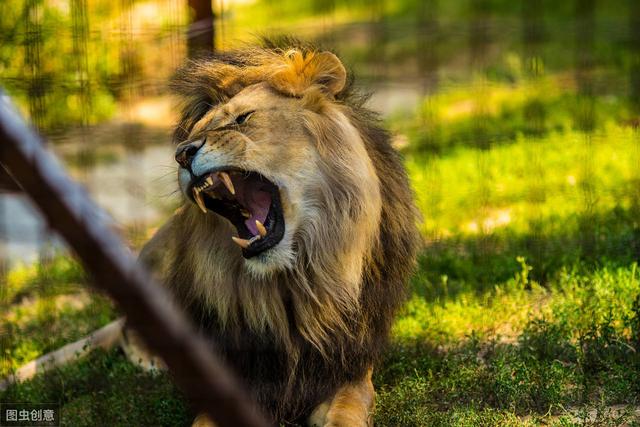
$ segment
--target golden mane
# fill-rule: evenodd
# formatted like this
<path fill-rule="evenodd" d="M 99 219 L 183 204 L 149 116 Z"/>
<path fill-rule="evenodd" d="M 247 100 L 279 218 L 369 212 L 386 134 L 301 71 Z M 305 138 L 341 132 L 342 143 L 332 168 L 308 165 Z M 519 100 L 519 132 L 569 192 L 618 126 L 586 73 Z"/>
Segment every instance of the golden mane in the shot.
<path fill-rule="evenodd" d="M 252 274 L 243 266 L 243 259 L 230 251 L 228 242 L 218 237 L 231 226 L 216 215 L 202 215 L 193 205 L 182 208 L 142 250 L 141 259 L 154 269 L 205 332 L 218 343 L 219 350 L 253 386 L 258 399 L 278 419 L 297 417 L 347 377 L 363 374 L 371 363 L 378 358 L 386 340 L 393 317 L 405 295 L 405 283 L 413 267 L 417 245 L 416 214 L 409 185 L 399 157 L 389 144 L 389 137 L 373 114 L 362 107 L 363 98 L 354 93 L 344 67 L 334 54 L 289 41 L 284 48 L 269 42 L 264 48 L 252 48 L 218 54 L 209 59 L 192 62 L 178 73 L 173 86 L 184 102 L 181 120 L 175 132 L 176 143 L 185 140 L 205 122 L 212 106 L 224 103 L 248 86 L 263 83 L 282 94 L 302 102 L 305 109 L 304 126 L 315 143 L 319 160 L 317 171 L 299 171 L 318 175 L 318 187 L 299 196 L 316 212 L 305 219 L 292 238 L 294 251 L 289 268 L 263 275 Z M 254 372 L 262 363 L 280 366 L 282 378 L 258 381 Z M 312 378 L 319 373 L 332 380 L 321 386 Z M 373 179 L 363 180 L 368 173 Z"/>

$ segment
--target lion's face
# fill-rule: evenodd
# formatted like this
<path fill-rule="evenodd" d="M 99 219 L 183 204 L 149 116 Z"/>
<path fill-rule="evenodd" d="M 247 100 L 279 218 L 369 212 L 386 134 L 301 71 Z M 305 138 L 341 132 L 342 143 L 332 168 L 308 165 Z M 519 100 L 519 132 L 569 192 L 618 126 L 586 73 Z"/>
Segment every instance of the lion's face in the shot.
<path fill-rule="evenodd" d="M 221 239 L 233 240 L 240 248 L 247 267 L 254 273 L 264 274 L 292 266 L 302 246 L 310 251 L 308 235 L 326 232 L 345 233 L 357 232 L 357 224 L 347 230 L 331 230 L 329 215 L 340 216 L 353 209 L 353 200 L 337 201 L 334 192 L 350 192 L 350 185 L 362 189 L 358 197 L 369 197 L 374 204 L 379 203 L 378 182 L 363 143 L 344 115 L 329 108 L 320 113 L 316 112 L 318 100 L 284 95 L 264 81 L 246 86 L 226 102 L 214 106 L 194 126 L 188 139 L 177 147 L 176 158 L 180 164 L 179 173 L 180 188 L 187 198 L 207 215 L 221 215 L 232 225 Z M 331 147 L 324 146 L 312 128 L 322 119 L 330 119 L 335 123 L 331 130 L 344 146 L 337 159 Z M 308 245 L 301 245 L 299 239 L 306 239 Z M 342 218 L 333 218 L 342 225 Z M 347 236 L 335 236 L 341 241 Z M 342 179 L 347 187 L 342 189 Z M 372 218 L 379 217 L 373 211 Z"/>
<path fill-rule="evenodd" d="M 292 238 L 300 219 L 300 205 L 293 201 L 300 201 L 305 189 L 311 185 L 312 174 L 302 172 L 317 169 L 312 144 L 302 125 L 302 109 L 300 103 L 279 94 L 264 84 L 255 84 L 244 89 L 226 103 L 216 106 L 197 123 L 190 138 L 179 147 L 178 151 L 192 148 L 190 163 L 181 165 L 179 172 L 180 187 L 186 196 L 193 202 L 201 205 L 205 214 L 217 214 L 226 218 L 236 229 L 235 242 L 241 247 L 243 256 L 255 265 L 274 264 L 286 264 L 292 256 Z"/>

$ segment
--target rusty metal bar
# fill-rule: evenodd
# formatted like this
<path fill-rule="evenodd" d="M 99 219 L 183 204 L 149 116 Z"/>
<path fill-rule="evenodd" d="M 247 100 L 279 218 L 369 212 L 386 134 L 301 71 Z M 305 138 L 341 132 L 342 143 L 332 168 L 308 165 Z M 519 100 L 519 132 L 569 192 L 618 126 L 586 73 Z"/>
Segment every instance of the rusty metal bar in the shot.
<path fill-rule="evenodd" d="M 2 166 L 0 166 L 0 192 L 17 192 L 22 190 L 20 188 Z"/>
<path fill-rule="evenodd" d="M 19 116 L 7 96 L 0 90 L 0 162 L 11 174 L 41 211 L 51 227 L 59 232 L 74 251 L 92 276 L 95 287 L 107 292 L 122 308 L 132 326 L 137 329 L 149 347 L 164 359 L 177 383 L 185 392 L 197 409 L 205 412 L 221 426 L 267 426 L 265 419 L 235 378 L 210 351 L 210 344 L 197 334 L 184 315 L 171 300 L 167 291 L 153 281 L 147 271 L 138 264 L 123 243 L 96 213 L 100 211 L 81 187 L 70 179 L 52 155 L 43 146 L 42 140 Z"/>

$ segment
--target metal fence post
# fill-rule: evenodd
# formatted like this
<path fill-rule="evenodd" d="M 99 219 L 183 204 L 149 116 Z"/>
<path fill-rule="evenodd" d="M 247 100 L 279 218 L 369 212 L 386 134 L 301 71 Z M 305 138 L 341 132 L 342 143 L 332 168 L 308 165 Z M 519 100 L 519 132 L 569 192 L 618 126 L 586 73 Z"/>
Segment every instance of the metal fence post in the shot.
<path fill-rule="evenodd" d="M 235 378 L 212 353 L 210 345 L 196 333 L 183 313 L 175 306 L 166 290 L 154 282 L 148 272 L 138 264 L 123 243 L 95 213 L 99 210 L 82 188 L 68 177 L 60 165 L 43 146 L 43 141 L 19 116 L 7 96 L 0 90 L 0 162 L 41 211 L 51 227 L 59 232 L 75 252 L 93 278 L 93 284 L 110 295 L 121 307 L 133 327 L 140 333 L 147 345 L 163 359 L 173 374 L 174 380 L 185 392 L 197 409 L 204 411 L 221 426 L 267 426 L 265 419 Z"/>

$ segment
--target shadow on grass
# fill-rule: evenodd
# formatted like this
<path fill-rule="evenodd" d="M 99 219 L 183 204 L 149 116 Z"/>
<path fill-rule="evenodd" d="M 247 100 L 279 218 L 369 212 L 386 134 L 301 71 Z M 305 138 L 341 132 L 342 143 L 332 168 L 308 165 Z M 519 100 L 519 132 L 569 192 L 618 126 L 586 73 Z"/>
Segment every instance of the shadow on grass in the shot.
<path fill-rule="evenodd" d="M 11 387 L 0 395 L 0 402 L 41 402 L 60 403 L 62 410 L 61 418 L 62 425 L 77 426 L 93 426 L 98 425 L 121 426 L 189 426 L 193 418 L 183 395 L 172 383 L 169 376 L 164 373 L 154 374 L 146 373 L 127 361 L 124 355 L 118 349 L 110 351 L 96 350 L 88 357 L 26 382 Z"/>

